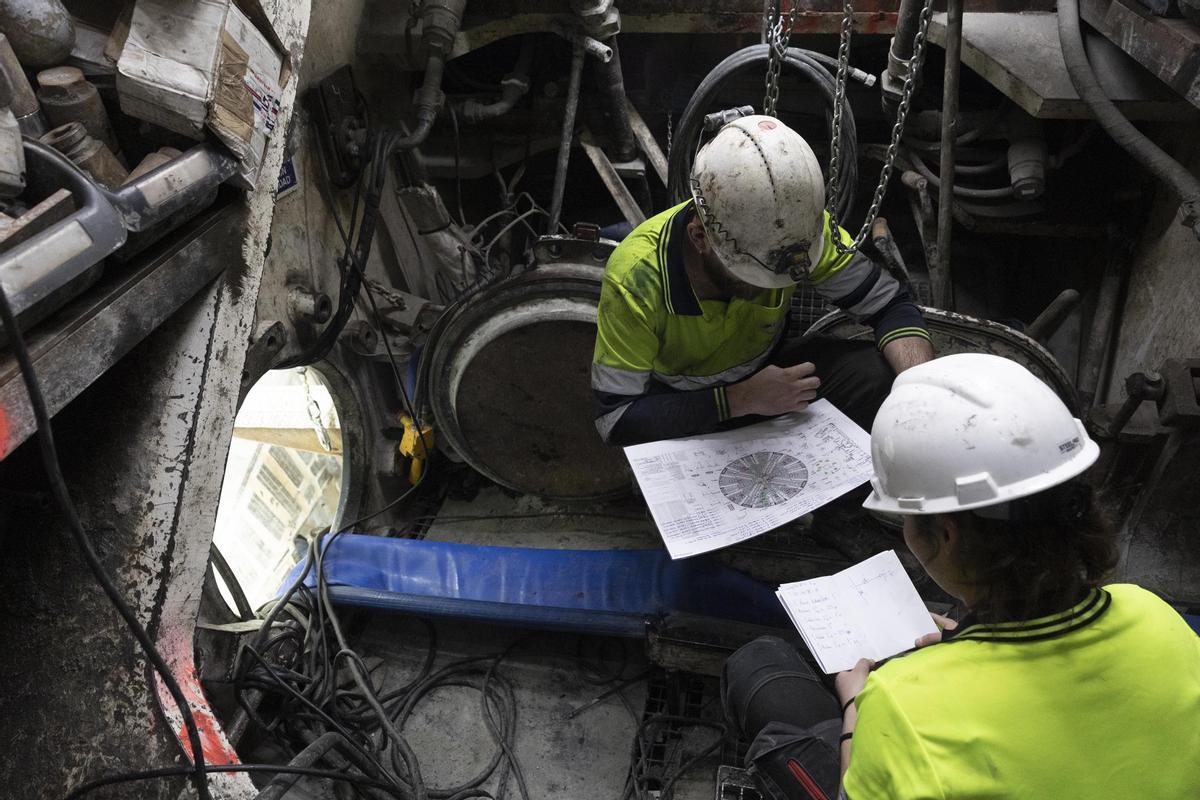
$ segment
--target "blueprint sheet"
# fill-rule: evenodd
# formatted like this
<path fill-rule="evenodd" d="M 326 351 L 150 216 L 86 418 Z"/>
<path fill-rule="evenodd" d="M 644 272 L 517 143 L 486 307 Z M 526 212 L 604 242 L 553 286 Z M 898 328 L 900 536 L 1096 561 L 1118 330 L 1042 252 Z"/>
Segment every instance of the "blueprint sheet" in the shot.
<path fill-rule="evenodd" d="M 759 535 L 804 515 L 867 481 L 872 473 L 869 435 L 826 400 L 818 400 L 805 410 L 734 430 L 700 436 L 648 443 L 624 448 L 632 469 L 671 557 L 677 559 L 715 550 Z"/>

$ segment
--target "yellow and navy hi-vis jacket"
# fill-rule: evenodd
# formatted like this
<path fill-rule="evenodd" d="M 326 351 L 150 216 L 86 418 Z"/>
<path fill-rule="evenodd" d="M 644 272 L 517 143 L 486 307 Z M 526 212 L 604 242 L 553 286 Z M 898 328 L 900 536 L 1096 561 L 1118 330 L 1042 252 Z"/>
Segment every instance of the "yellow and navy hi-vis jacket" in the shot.
<path fill-rule="evenodd" d="M 683 244 L 692 204 L 688 201 L 644 221 L 613 251 L 607 263 L 598 310 L 598 330 L 592 368 L 592 385 L 599 407 L 596 425 L 605 442 L 622 445 L 705 432 L 730 417 L 724 386 L 750 376 L 760 368 L 783 337 L 794 287 L 764 291 L 752 299 L 698 300 L 688 280 L 683 261 Z M 810 272 L 813 288 L 840 308 L 873 327 L 878 347 L 911 335 L 929 338 L 920 313 L 899 283 L 866 256 L 838 254 L 826 225 L 823 256 Z M 843 243 L 851 239 L 841 231 Z"/>
<path fill-rule="evenodd" d="M 889 660 L 872 673 L 855 700 L 858 715 L 850 764 L 841 791 L 851 800 L 944 800 L 948 798 L 1053 798 L 1057 800 L 1092 798 L 1200 798 L 1200 640 L 1176 611 L 1152 593 L 1135 585 L 1117 584 L 1091 590 L 1075 607 L 1033 620 L 974 625 L 969 616 L 938 643 Z"/>

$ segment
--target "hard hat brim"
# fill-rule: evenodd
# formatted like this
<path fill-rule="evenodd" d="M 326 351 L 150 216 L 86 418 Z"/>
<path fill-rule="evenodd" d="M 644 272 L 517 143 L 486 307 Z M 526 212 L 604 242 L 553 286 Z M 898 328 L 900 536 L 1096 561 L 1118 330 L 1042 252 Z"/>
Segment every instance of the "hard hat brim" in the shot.
<path fill-rule="evenodd" d="M 1100 453 L 1099 445 L 1088 437 L 1081 421 L 1075 419 L 1076 423 L 1083 435 L 1083 447 L 1075 457 L 1053 469 L 1039 474 L 1017 483 L 999 487 L 996 496 L 973 502 L 962 502 L 955 494 L 934 498 L 895 498 L 883 493 L 876 478 L 871 480 L 872 492 L 862 504 L 863 509 L 906 516 L 918 516 L 953 513 L 998 505 L 1036 494 L 1061 484 L 1081 474 L 1094 464 Z"/>

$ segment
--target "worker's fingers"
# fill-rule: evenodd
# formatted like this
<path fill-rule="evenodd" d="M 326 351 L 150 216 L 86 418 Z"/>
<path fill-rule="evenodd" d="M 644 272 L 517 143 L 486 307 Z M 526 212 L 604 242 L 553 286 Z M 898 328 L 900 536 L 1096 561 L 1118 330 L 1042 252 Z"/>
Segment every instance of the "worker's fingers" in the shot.
<path fill-rule="evenodd" d="M 916 648 L 920 648 L 941 642 L 942 634 L 939 630 L 938 632 L 923 635 L 917 638 L 914 643 Z"/>
<path fill-rule="evenodd" d="M 784 376 L 789 379 L 796 379 L 809 376 L 815 373 L 815 365 L 811 362 L 804 362 L 793 366 L 782 369 Z"/>
<path fill-rule="evenodd" d="M 814 376 L 796 379 L 792 379 L 789 384 L 793 390 L 800 391 L 809 391 L 814 392 L 819 388 L 821 383 L 819 378 Z"/>
<path fill-rule="evenodd" d="M 930 612 L 930 616 L 938 627 L 943 630 L 955 630 L 958 626 L 958 622 L 943 615 L 932 612 Z"/>

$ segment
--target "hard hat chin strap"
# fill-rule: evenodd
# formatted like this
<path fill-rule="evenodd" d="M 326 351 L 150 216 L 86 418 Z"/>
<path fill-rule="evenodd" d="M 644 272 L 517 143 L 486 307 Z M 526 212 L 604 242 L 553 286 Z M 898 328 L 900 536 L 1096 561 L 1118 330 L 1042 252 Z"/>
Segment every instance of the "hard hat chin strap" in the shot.
<path fill-rule="evenodd" d="M 1092 488 L 1082 480 L 1075 479 L 1030 496 L 991 506 L 973 509 L 969 512 L 982 518 L 1002 520 L 1016 523 L 1027 522 L 1048 522 L 1065 526 L 1077 524 L 1086 518 L 1092 506 Z"/>

